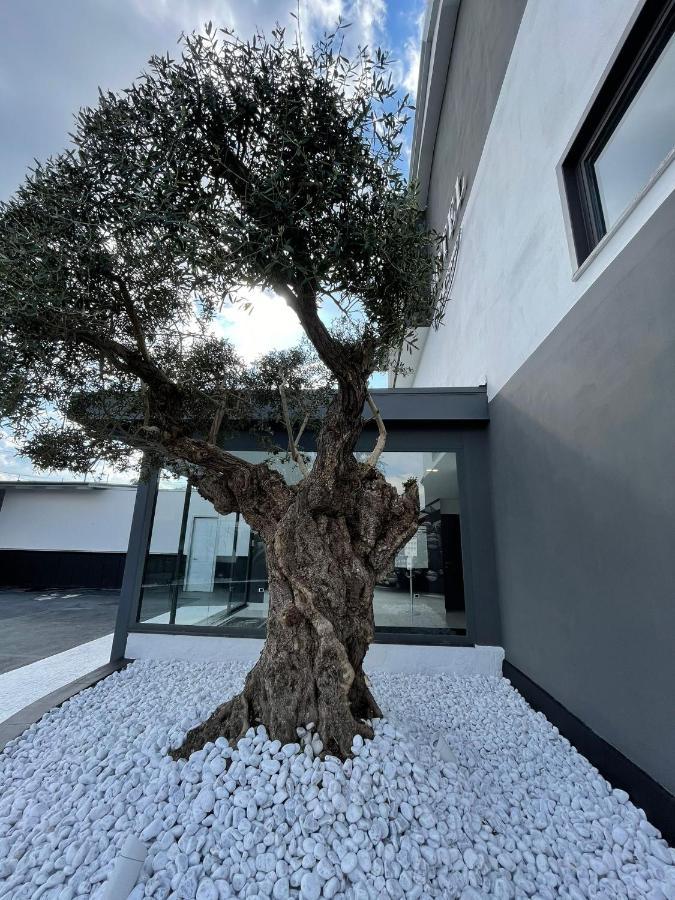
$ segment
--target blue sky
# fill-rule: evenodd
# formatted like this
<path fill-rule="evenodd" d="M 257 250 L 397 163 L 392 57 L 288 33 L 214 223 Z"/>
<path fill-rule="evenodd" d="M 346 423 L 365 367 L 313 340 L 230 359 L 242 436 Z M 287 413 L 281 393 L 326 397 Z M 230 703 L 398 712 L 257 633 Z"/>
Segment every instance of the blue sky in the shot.
<path fill-rule="evenodd" d="M 207 21 L 233 28 L 244 37 L 257 27 L 269 31 L 277 21 L 295 28 L 289 13 L 297 11 L 297 0 L 80 0 L 25 0 L 0 4 L 0 199 L 11 196 L 34 159 L 43 160 L 67 147 L 74 114 L 80 106 L 95 104 L 98 86 L 116 91 L 127 86 L 141 70 L 152 53 L 173 52 L 180 32 L 198 29 Z M 347 42 L 382 46 L 392 51 L 396 59 L 396 77 L 403 90 L 415 94 L 420 28 L 425 2 L 418 0 L 298 0 L 305 41 L 334 26 L 339 16 L 350 25 Z M 292 345 L 301 332 L 284 303 L 254 291 L 254 312 L 250 316 L 233 307 L 222 316 L 220 326 L 248 358 L 279 345 Z M 18 457 L 10 434 L 0 435 L 0 480 L 34 474 L 30 461 Z M 37 473 L 39 477 L 67 478 L 67 473 Z"/>

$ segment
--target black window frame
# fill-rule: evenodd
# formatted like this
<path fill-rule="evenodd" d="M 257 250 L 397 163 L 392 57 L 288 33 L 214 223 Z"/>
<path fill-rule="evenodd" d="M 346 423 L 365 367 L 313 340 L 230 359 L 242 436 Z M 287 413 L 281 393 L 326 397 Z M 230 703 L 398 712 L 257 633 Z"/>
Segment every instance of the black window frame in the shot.
<path fill-rule="evenodd" d="M 566 156 L 562 166 L 562 171 L 577 262 L 581 266 L 605 235 L 607 231 L 595 170 L 595 162 L 611 137 L 675 31 L 675 0 L 647 0 L 640 12 Z"/>

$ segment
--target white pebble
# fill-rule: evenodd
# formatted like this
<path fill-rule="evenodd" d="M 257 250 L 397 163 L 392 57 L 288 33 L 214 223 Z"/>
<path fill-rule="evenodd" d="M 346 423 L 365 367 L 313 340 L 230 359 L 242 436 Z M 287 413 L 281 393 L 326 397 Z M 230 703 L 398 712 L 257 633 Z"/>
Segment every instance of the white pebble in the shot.
<path fill-rule="evenodd" d="M 300 881 L 301 896 L 307 900 L 317 900 L 321 895 L 322 888 L 320 880 L 317 875 L 312 872 L 308 872 L 303 875 Z"/>
<path fill-rule="evenodd" d="M 341 869 L 344 874 L 349 874 L 356 869 L 358 862 L 356 854 L 352 852 L 349 852 L 345 854 L 340 863 Z"/>

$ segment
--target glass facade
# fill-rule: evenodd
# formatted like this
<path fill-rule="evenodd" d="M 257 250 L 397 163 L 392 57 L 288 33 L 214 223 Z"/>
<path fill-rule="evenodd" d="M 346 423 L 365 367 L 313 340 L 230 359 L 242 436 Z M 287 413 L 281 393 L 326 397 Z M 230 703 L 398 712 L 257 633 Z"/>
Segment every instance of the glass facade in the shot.
<path fill-rule="evenodd" d="M 145 567 L 137 622 L 153 626 L 216 628 L 230 632 L 264 636 L 269 600 L 264 544 L 240 514 L 221 515 L 184 482 L 165 482 L 158 491 L 150 543 Z M 400 491 L 407 478 L 416 477 L 420 487 L 420 518 L 417 533 L 393 560 L 390 570 L 383 574 L 374 591 L 375 629 L 390 632 L 422 631 L 466 635 L 466 621 L 462 559 L 457 455 L 453 452 L 383 452 L 380 465 L 387 479 Z M 299 474 L 292 463 L 279 463 L 288 482 L 297 480 Z M 240 455 L 253 461 L 263 460 L 263 453 L 244 451 Z"/>

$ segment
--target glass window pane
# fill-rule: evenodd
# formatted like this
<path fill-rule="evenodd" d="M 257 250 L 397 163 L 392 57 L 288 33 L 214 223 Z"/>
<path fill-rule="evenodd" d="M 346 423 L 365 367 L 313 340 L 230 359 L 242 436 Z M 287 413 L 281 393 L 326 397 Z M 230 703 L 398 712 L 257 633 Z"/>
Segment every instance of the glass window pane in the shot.
<path fill-rule="evenodd" d="M 388 630 L 406 631 L 421 629 L 466 634 L 466 622 L 461 547 L 459 493 L 456 453 L 447 452 L 385 452 L 381 456 L 382 469 L 388 480 L 400 490 L 408 478 L 415 477 L 419 483 L 420 501 L 420 519 L 417 533 L 397 555 L 389 572 L 385 573 L 376 586 L 374 600 L 375 626 Z"/>
<path fill-rule="evenodd" d="M 162 480 L 158 493 L 150 545 L 143 580 L 139 621 L 147 624 L 228 628 L 263 634 L 269 607 L 269 597 L 264 544 L 240 514 L 219 515 L 211 504 L 185 484 Z M 453 452 L 383 452 L 380 464 L 385 477 L 401 492 L 405 481 L 412 476 L 419 482 L 421 514 L 417 533 L 405 548 L 400 551 L 374 590 L 375 627 L 391 631 L 430 630 L 466 634 L 462 568 L 457 460 Z M 296 466 L 274 460 L 288 481 L 296 481 L 299 474 Z M 266 458 L 264 453 L 240 453 L 256 463 Z"/>
<path fill-rule="evenodd" d="M 596 160 L 594 167 L 607 229 L 611 228 L 675 146 L 675 35 L 673 35 L 626 112 Z"/>
<path fill-rule="evenodd" d="M 150 545 L 142 585 L 139 621 L 147 624 L 258 629 L 263 637 L 268 606 L 267 577 L 264 553 L 259 540 L 240 514 L 222 516 L 194 490 L 183 484 L 177 490 L 162 480 L 158 493 Z"/>
<path fill-rule="evenodd" d="M 155 624 L 168 624 L 170 620 L 171 606 L 171 586 L 177 574 L 176 569 L 179 561 L 177 553 L 180 541 L 181 525 L 187 497 L 187 484 L 185 479 L 173 479 L 161 477 L 160 481 L 153 522 L 149 550 L 145 566 L 138 620 Z"/>
<path fill-rule="evenodd" d="M 268 609 L 267 574 L 264 558 L 253 568 L 258 543 L 244 519 L 238 512 L 222 516 L 194 492 L 198 501 L 188 519 L 190 538 L 186 543 L 186 577 L 180 587 L 176 613 L 176 624 L 259 629 L 263 635 Z"/>

